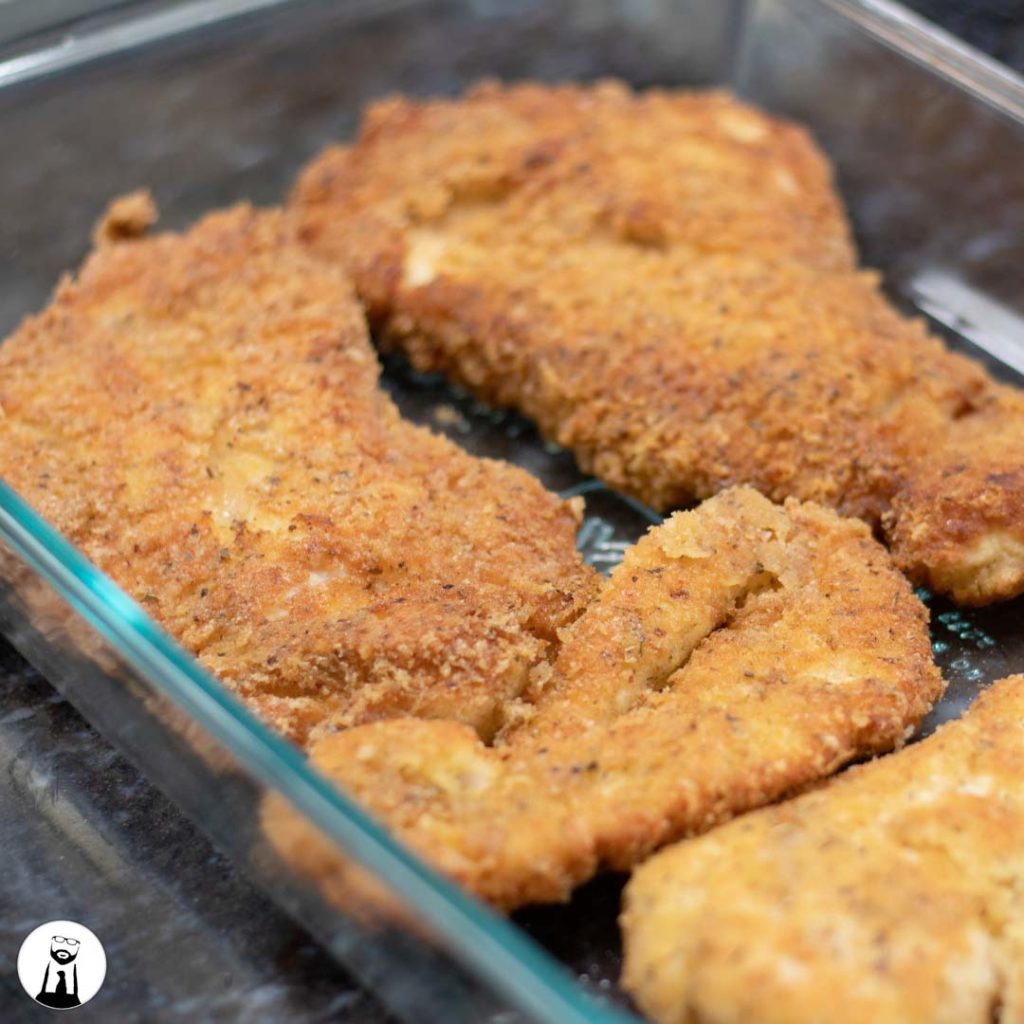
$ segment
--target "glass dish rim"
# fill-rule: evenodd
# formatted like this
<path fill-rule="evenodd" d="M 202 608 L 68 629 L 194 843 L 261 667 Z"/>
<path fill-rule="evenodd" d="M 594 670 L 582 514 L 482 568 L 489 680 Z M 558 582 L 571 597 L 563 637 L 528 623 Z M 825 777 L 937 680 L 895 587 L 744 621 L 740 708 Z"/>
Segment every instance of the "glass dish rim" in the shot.
<path fill-rule="evenodd" d="M 393 840 L 368 814 L 310 766 L 302 754 L 253 715 L 191 657 L 126 594 L 0 479 L 0 538 L 144 678 L 227 749 L 260 783 L 283 794 L 306 816 L 385 881 L 434 928 L 461 963 L 533 1019 L 583 1024 L 627 1024 L 637 1018 L 588 995 L 556 960 L 518 928 L 454 886 Z M 1024 78 L 892 0 L 812 0 L 852 22 L 868 35 L 1024 125 Z M 317 0 L 190 0 L 166 9 L 127 15 L 114 23 L 0 61 L 0 91 L 54 76 L 89 63 L 247 15 Z M 406 7 L 420 7 L 425 0 L 351 0 L 343 14 L 358 18 Z M 752 5 L 749 0 L 739 0 L 735 16 L 741 24 Z"/>
<path fill-rule="evenodd" d="M 894 0 L 812 0 L 820 5 L 843 15 L 884 45 L 936 73 L 957 87 L 1024 125 L 1024 76 Z"/>
<path fill-rule="evenodd" d="M 1017 121 L 1024 124 L 1024 76 L 893 0 L 812 0 L 848 19 L 881 43 L 924 66 Z M 129 11 L 112 23 L 0 60 L 0 89 L 8 88 L 201 28 L 221 24 L 243 16 L 318 0 L 186 0 L 167 8 L 133 14 Z M 401 8 L 422 6 L 430 0 L 347 0 L 344 16 L 356 19 Z M 741 27 L 754 0 L 735 0 L 734 19 Z"/>
<path fill-rule="evenodd" d="M 261 784 L 283 795 L 330 838 L 378 876 L 424 919 L 459 960 L 531 1018 L 558 1024 L 630 1024 L 636 1017 L 589 996 L 551 955 L 513 924 L 457 888 L 391 837 L 373 818 L 312 766 L 299 750 L 264 724 L 147 615 L 142 609 L 0 478 L 0 538 L 125 660 L 167 699 L 231 753 Z"/>

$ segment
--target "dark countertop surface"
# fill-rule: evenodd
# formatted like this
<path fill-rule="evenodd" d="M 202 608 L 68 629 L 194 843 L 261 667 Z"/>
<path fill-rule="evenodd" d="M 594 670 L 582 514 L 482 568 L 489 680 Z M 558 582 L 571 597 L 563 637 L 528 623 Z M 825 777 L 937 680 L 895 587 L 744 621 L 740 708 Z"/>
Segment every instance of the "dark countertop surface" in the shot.
<path fill-rule="evenodd" d="M 110 966 L 102 996 L 76 1013 L 75 1021 L 133 1022 L 198 1021 L 294 1022 L 300 1024 L 327 1021 L 382 1024 L 388 1017 L 374 999 L 359 990 L 336 963 L 246 881 L 163 796 L 82 719 L 5 641 L 0 640 L 0 905 L 0 1019 L 11 1024 L 51 1019 L 50 1011 L 31 1002 L 20 989 L 12 966 L 22 939 L 37 924 L 53 919 L 74 919 L 92 928 L 104 942 Z M 984 0 L 972 3 L 914 0 L 909 5 L 1020 71 L 1024 69 L 1024 0 Z M 542 910 L 532 930 L 555 948 L 559 937 L 546 935 Z"/>
<path fill-rule="evenodd" d="M 244 1021 L 259 1024 L 285 1020 L 299 1024 L 333 1021 L 384 1024 L 385 1013 L 347 978 L 342 969 L 236 871 L 165 797 L 122 757 L 5 642 L 0 639 L 0 894 L 0 1018 L 5 1022 L 52 1020 L 52 1012 L 30 1001 L 21 990 L 13 967 L 22 940 L 34 927 L 49 920 L 70 919 L 89 926 L 103 942 L 108 959 L 107 979 L 94 1001 L 75 1012 L 75 1021 L 146 1022 Z"/>

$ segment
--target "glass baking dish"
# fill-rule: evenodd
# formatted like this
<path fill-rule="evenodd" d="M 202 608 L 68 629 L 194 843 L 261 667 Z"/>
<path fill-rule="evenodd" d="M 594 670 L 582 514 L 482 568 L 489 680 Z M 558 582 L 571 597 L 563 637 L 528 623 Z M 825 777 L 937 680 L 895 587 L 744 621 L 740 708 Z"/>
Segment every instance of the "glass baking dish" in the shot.
<path fill-rule="evenodd" d="M 710 3 L 699 0 L 484 0 L 328 2 L 321 0 L 196 0 L 145 4 L 82 25 L 0 62 L 0 197 L 0 335 L 45 302 L 57 278 L 82 258 L 93 222 L 112 194 L 150 185 L 168 226 L 183 226 L 208 208 L 245 198 L 264 203 L 279 201 L 299 167 L 325 143 L 349 135 L 365 102 L 387 92 L 452 93 L 481 76 L 590 79 L 617 75 L 637 85 L 728 85 L 760 105 L 807 122 L 834 160 L 866 262 L 884 270 L 893 297 L 1013 381 L 1024 371 L 1024 83 L 895 5 L 867 0 L 768 0 Z M 631 1019 L 628 1003 L 616 989 L 619 956 L 615 923 L 620 879 L 606 877 L 584 888 L 569 906 L 531 909 L 506 922 L 462 894 L 391 842 L 373 822 L 232 698 L 132 602 L 0 483 L 0 629 L 85 715 L 209 832 L 210 836 L 404 1020 L 617 1022 Z M 466 396 L 389 359 L 384 379 L 407 417 L 445 431 L 472 452 L 515 460 L 559 492 L 585 494 L 589 510 L 579 541 L 590 562 L 605 570 L 656 516 L 577 473 L 569 456 L 548 446 L 517 416 L 481 408 Z M 961 611 L 932 598 L 934 649 L 951 687 L 926 727 L 958 713 L 986 681 L 1024 668 L 1024 600 L 981 611 Z M 348 869 L 360 872 L 362 898 L 345 913 L 277 860 L 260 827 L 259 808 L 269 792 L 280 795 Z"/>

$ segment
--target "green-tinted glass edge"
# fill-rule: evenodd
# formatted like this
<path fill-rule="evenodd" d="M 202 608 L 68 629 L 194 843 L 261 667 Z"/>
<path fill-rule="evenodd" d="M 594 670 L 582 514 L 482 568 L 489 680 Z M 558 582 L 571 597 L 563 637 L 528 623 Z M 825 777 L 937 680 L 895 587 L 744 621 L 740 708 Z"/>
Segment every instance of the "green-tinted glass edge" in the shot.
<path fill-rule="evenodd" d="M 129 597 L 0 479 L 0 535 L 14 552 L 166 698 L 199 724 L 264 785 L 279 792 L 330 837 L 374 873 L 425 919 L 464 965 L 515 1006 L 537 1020 L 554 1024 L 636 1024 L 636 1017 L 597 1002 L 577 986 L 564 968 L 518 929 L 457 889 L 396 842 L 367 814 L 309 765 L 301 753 L 252 714 L 173 640 Z"/>

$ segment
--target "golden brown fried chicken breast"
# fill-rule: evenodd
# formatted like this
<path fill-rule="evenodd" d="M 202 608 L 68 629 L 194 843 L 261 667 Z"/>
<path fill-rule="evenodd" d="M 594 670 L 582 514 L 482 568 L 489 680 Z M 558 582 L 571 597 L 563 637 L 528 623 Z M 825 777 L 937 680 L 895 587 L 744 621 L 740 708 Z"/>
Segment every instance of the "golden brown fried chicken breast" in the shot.
<path fill-rule="evenodd" d="M 572 449 L 583 468 L 658 508 L 669 509 L 742 481 L 777 500 L 793 495 L 863 518 L 885 535 L 899 564 L 916 579 L 967 603 L 984 603 L 1024 592 L 1024 398 L 893 310 L 872 273 L 860 270 L 826 162 L 804 130 L 717 93 L 633 92 L 613 82 L 595 86 L 485 85 L 456 100 L 389 100 L 371 107 L 353 146 L 328 150 L 305 170 L 291 198 L 312 252 L 349 270 L 385 345 L 403 348 L 418 367 L 444 370 L 488 401 L 520 408 L 552 439 Z"/>
<path fill-rule="evenodd" d="M 789 802 L 745 817 L 701 838 L 666 850 L 641 867 L 628 885 L 622 921 L 626 948 L 625 983 L 647 1015 L 660 1024 L 793 1024 L 898 1021 L 902 1024 L 1016 1024 L 1024 1019 L 1024 675 L 996 682 L 966 715 L 905 752 L 850 770 L 832 784 Z"/>
<path fill-rule="evenodd" d="M 472 891 L 505 910 L 528 902 L 563 899 L 602 864 L 626 870 L 663 842 L 696 832 L 817 780 L 858 756 L 889 750 L 903 741 L 943 689 L 931 659 L 926 611 L 864 524 L 811 504 L 775 505 L 751 489 L 737 487 L 653 529 L 627 553 L 595 602 L 562 634 L 562 646 L 548 678 L 536 675 L 519 711 L 491 749 L 461 723 L 401 719 L 320 735 L 310 747 L 313 764 L 344 787 L 414 849 Z M 280 851 L 332 892 L 345 893 L 343 873 L 278 800 L 266 808 L 265 828 Z"/>
<path fill-rule="evenodd" d="M 285 733 L 300 741 L 325 717 L 342 725 L 401 714 L 451 718 L 489 735 L 501 722 L 502 710 L 556 654 L 558 629 L 570 623 L 597 589 L 596 578 L 574 551 L 578 509 L 561 502 L 520 469 L 469 456 L 451 443 L 404 421 L 378 385 L 378 368 L 359 308 L 342 273 L 310 258 L 284 214 L 241 207 L 211 215 L 185 234 L 138 238 L 155 211 L 143 195 L 117 201 L 96 234 L 100 246 L 75 278 L 63 280 L 50 306 L 0 346 L 0 474 L 217 675 Z"/>

